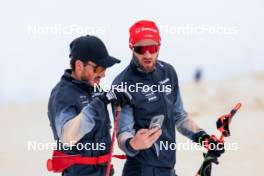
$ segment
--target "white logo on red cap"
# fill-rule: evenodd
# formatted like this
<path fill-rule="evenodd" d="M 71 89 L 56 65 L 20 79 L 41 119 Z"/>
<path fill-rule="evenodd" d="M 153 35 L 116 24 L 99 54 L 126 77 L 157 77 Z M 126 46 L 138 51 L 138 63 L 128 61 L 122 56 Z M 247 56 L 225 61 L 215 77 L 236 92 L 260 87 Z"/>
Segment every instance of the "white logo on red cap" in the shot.
<path fill-rule="evenodd" d="M 141 31 L 151 31 L 155 33 L 159 32 L 155 29 L 153 28 L 147 28 L 143 27 L 141 28 L 137 28 L 135 29 L 135 33 L 139 33 Z"/>
<path fill-rule="evenodd" d="M 155 29 L 153 28 L 141 28 L 142 31 L 148 30 L 156 33 L 159 32 Z"/>
<path fill-rule="evenodd" d="M 140 32 L 140 28 L 136 28 L 135 31 L 135 33 L 139 33 Z"/>

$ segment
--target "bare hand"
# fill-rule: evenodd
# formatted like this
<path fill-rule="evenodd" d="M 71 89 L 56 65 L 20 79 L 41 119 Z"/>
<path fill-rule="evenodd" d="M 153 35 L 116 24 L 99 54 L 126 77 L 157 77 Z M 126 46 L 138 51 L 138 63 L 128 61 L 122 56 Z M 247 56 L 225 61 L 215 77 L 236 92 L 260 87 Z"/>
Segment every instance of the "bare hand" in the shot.
<path fill-rule="evenodd" d="M 150 148 L 158 139 L 161 135 L 162 134 L 162 130 L 159 128 L 154 128 L 152 129 L 140 129 L 136 134 L 130 141 L 130 146 L 135 150 L 141 150 Z"/>

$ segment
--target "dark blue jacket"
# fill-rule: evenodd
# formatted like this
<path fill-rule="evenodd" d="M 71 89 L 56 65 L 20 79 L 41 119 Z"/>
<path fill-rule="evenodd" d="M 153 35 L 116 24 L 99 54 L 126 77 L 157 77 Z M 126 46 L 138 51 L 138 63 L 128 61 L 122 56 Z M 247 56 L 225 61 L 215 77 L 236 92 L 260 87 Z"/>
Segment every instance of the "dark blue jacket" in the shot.
<path fill-rule="evenodd" d="M 184 109 L 180 94 L 177 75 L 174 69 L 171 65 L 158 60 L 154 71 L 150 73 L 146 73 L 139 68 L 136 62 L 132 59 L 131 64 L 115 78 L 113 85 L 134 85 L 138 84 L 152 86 L 162 86 L 170 85 L 171 89 L 164 91 L 145 91 L 143 90 L 135 92 L 127 90 L 132 94 L 134 106 L 132 107 L 127 106 L 123 108 L 120 117 L 118 132 L 117 136 L 118 138 L 119 146 L 127 153 L 128 157 L 127 163 L 134 163 L 133 165 L 139 164 L 148 166 L 167 168 L 173 169 L 176 161 L 176 153 L 174 149 L 160 150 L 160 142 L 171 144 L 176 142 L 175 127 L 183 134 L 191 139 L 193 139 L 195 133 L 201 129 L 191 129 L 181 124 L 192 123 L 188 117 L 187 119 L 187 114 Z M 162 127 L 162 135 L 154 145 L 150 148 L 145 150 L 135 151 L 131 150 L 126 141 L 130 138 L 133 137 L 138 130 L 144 128 L 149 128 L 150 122 L 153 116 L 163 114 L 165 117 Z"/>
<path fill-rule="evenodd" d="M 61 131 L 65 123 L 72 119 L 85 110 L 85 114 L 86 118 L 91 118 L 95 122 L 93 127 L 90 132 L 85 135 L 78 141 L 76 145 L 80 144 L 85 144 L 89 143 L 98 144 L 105 143 L 105 150 L 87 150 L 85 149 L 79 150 L 74 146 L 71 151 L 65 150 L 61 150 L 64 152 L 73 155 L 79 154 L 83 156 L 96 156 L 103 155 L 109 152 L 111 142 L 110 129 L 110 121 L 108 113 L 107 108 L 103 102 L 93 93 L 93 88 L 84 82 L 75 80 L 71 76 L 71 70 L 66 70 L 60 81 L 54 88 L 51 93 L 48 106 L 48 116 L 50 121 L 50 125 L 52 129 L 54 135 L 54 139 L 60 144 L 60 139 Z M 105 170 L 105 166 L 96 166 L 78 165 L 74 165 L 64 171 L 63 176 L 100 176 L 104 174 Z"/>

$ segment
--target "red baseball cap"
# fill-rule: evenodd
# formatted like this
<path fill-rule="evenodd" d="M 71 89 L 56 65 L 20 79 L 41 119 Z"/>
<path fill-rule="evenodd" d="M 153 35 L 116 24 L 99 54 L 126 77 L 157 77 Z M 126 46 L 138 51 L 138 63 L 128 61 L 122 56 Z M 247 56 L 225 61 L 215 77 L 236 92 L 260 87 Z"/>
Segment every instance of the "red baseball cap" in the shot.
<path fill-rule="evenodd" d="M 141 40 L 146 39 L 151 39 L 159 43 L 160 44 L 161 39 L 160 37 L 159 30 L 155 23 L 152 21 L 144 20 L 140 20 L 131 26 L 129 30 L 130 35 L 129 40 L 129 47 L 132 48 L 135 44 Z"/>

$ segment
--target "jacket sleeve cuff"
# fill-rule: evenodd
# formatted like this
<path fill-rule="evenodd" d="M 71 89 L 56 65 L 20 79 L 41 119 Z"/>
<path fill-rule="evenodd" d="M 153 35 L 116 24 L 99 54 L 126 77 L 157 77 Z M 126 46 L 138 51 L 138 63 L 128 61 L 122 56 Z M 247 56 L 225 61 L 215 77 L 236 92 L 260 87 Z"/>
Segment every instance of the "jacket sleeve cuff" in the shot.
<path fill-rule="evenodd" d="M 204 138 L 209 137 L 211 137 L 203 130 L 200 131 L 194 134 L 193 141 L 201 145 L 202 145 L 202 143 L 204 139 Z"/>
<path fill-rule="evenodd" d="M 130 146 L 129 142 L 133 137 L 133 135 L 127 132 L 123 132 L 125 133 L 121 133 L 118 137 L 118 144 L 121 149 L 129 156 L 132 157 L 136 156 L 139 152 L 140 151 L 135 150 Z"/>
<path fill-rule="evenodd" d="M 133 148 L 130 144 L 130 140 L 133 138 L 130 138 L 126 140 L 125 145 L 128 151 L 129 151 L 133 153 L 137 153 L 139 151 L 134 149 Z"/>

